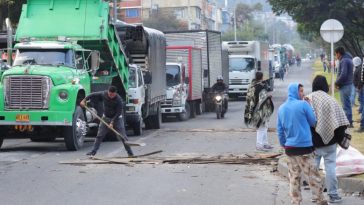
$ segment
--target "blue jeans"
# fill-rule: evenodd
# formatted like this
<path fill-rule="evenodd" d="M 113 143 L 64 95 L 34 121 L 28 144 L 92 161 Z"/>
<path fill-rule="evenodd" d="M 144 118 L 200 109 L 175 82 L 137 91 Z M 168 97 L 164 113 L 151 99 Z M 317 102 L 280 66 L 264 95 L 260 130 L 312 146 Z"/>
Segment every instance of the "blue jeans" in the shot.
<path fill-rule="evenodd" d="M 353 121 L 352 118 L 352 108 L 351 99 L 352 91 L 353 87 L 352 84 L 348 84 L 350 85 L 345 85 L 343 86 L 339 89 L 341 101 L 342 103 L 343 109 L 347 117 L 348 121 L 349 121 L 351 125 Z"/>
<path fill-rule="evenodd" d="M 354 85 L 352 85 L 351 98 L 351 103 L 353 107 L 355 104 L 355 100 L 356 96 L 357 92 L 356 94 L 356 89 Z"/>
<path fill-rule="evenodd" d="M 360 103 L 359 101 L 360 105 L 359 112 L 361 113 L 360 128 L 363 129 L 364 129 L 364 87 L 362 87 L 359 91 L 359 99 Z"/>
<path fill-rule="evenodd" d="M 336 175 L 336 149 L 337 145 L 333 143 L 333 145 L 326 146 L 318 148 L 315 148 L 315 158 L 316 166 L 319 167 L 321 159 L 322 158 L 324 158 L 324 162 L 326 175 L 325 180 L 325 184 L 328 191 L 328 195 L 338 195 L 337 188 L 338 190 L 338 183 Z"/>

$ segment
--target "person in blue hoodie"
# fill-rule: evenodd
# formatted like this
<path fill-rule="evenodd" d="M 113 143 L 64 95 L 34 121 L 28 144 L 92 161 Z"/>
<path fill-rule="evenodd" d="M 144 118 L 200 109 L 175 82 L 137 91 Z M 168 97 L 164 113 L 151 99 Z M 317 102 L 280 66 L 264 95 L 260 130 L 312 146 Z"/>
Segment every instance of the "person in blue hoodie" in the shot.
<path fill-rule="evenodd" d="M 318 169 L 315 165 L 313 150 L 314 152 L 310 127 L 315 127 L 316 119 L 313 109 L 308 100 L 304 100 L 304 92 L 303 85 L 296 83 L 291 83 L 288 88 L 288 99 L 280 107 L 278 111 L 277 129 L 280 145 L 284 148 L 285 152 L 288 157 L 288 163 L 290 187 L 290 193 L 292 205 L 299 205 L 302 201 L 300 186 L 301 180 L 301 171 L 306 176 L 317 204 L 326 205 L 327 203 L 323 195 L 323 182 Z"/>
<path fill-rule="evenodd" d="M 350 54 L 346 53 L 344 48 L 342 47 L 336 47 L 335 52 L 336 58 L 340 61 L 339 65 L 338 74 L 335 84 L 336 88 L 338 88 L 340 93 L 340 97 L 343 107 L 345 113 L 350 123 L 349 127 L 353 127 L 352 112 L 352 103 L 351 98 L 353 86 L 353 64 L 352 57 Z"/>

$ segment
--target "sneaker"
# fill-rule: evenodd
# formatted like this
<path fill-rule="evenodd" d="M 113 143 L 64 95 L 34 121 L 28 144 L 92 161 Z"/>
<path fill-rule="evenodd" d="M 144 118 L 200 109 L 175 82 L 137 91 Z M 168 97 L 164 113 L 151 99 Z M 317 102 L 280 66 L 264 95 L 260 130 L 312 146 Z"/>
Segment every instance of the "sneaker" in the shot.
<path fill-rule="evenodd" d="M 356 130 L 354 131 L 356 132 L 360 132 L 358 133 L 364 132 L 364 128 L 360 128 Z"/>
<path fill-rule="evenodd" d="M 94 150 L 91 151 L 86 154 L 87 156 L 91 156 L 91 157 L 96 155 L 96 151 L 92 151 Z"/>
<path fill-rule="evenodd" d="M 267 152 L 270 151 L 263 146 L 256 146 L 256 150 L 258 151 L 262 151 Z"/>
<path fill-rule="evenodd" d="M 268 144 L 269 145 L 264 145 L 263 148 L 268 149 L 273 149 L 273 146 L 272 146 Z"/>
<path fill-rule="evenodd" d="M 336 195 L 329 195 L 329 202 L 332 203 L 337 203 L 342 201 L 342 198 L 340 196 Z"/>

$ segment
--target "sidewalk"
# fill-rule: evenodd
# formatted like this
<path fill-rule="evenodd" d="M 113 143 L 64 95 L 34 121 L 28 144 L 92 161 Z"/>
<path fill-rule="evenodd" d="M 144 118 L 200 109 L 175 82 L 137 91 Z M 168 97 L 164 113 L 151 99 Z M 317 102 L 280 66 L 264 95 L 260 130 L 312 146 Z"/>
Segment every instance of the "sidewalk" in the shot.
<path fill-rule="evenodd" d="M 339 188 L 345 193 L 353 193 L 358 192 L 364 194 L 364 179 L 360 179 L 351 177 L 340 177 L 338 178 Z M 278 172 L 285 177 L 289 178 L 288 177 L 288 174 L 287 157 L 281 157 L 278 162 Z"/>

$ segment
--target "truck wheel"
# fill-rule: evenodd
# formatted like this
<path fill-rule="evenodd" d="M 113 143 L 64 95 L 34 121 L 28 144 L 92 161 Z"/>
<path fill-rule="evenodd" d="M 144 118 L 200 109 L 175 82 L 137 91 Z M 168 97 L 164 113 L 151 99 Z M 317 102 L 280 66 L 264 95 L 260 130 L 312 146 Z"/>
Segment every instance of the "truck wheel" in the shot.
<path fill-rule="evenodd" d="M 142 119 L 139 119 L 139 121 L 132 124 L 134 125 L 132 125 L 133 129 L 134 135 L 138 136 L 142 135 L 142 121 L 143 123 Z"/>
<path fill-rule="evenodd" d="M 191 109 L 190 118 L 195 118 L 196 116 L 196 103 L 195 102 L 191 102 L 190 107 Z"/>
<path fill-rule="evenodd" d="M 162 121 L 162 115 L 159 105 L 158 107 L 157 114 L 153 116 L 153 129 L 160 129 Z"/>
<path fill-rule="evenodd" d="M 2 145 L 5 137 L 6 137 L 8 131 L 7 128 L 0 128 L 0 149 Z"/>
<path fill-rule="evenodd" d="M 68 126 L 63 128 L 63 134 L 67 150 L 71 151 L 75 151 L 81 148 L 82 148 L 83 145 L 86 132 L 86 124 L 83 111 L 80 106 L 77 106 L 74 113 L 73 117 L 72 126 Z"/>
<path fill-rule="evenodd" d="M 197 115 L 201 115 L 202 113 L 202 104 L 198 102 L 197 104 L 196 102 L 196 113 Z"/>
<path fill-rule="evenodd" d="M 144 121 L 145 125 L 145 128 L 148 129 L 153 129 L 153 121 L 152 116 L 148 116 Z"/>
<path fill-rule="evenodd" d="M 181 121 L 185 121 L 189 119 L 190 118 L 190 114 L 191 110 L 190 112 L 190 107 L 188 103 L 186 103 L 185 106 L 185 112 L 181 113 L 178 115 L 178 119 Z"/>

